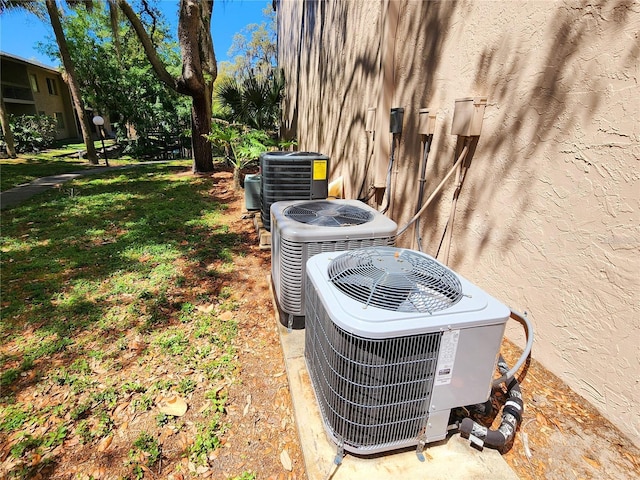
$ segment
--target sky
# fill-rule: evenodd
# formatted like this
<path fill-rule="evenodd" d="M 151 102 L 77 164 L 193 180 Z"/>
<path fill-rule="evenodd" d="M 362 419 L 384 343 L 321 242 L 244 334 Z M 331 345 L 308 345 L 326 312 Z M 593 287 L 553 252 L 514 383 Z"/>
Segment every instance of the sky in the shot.
<path fill-rule="evenodd" d="M 29 60 L 34 60 L 49 66 L 58 66 L 57 62 L 37 51 L 36 46 L 37 42 L 44 42 L 48 36 L 54 36 L 48 23 L 40 21 L 32 15 L 10 10 L 0 15 L 0 50 Z M 227 53 L 231 45 L 234 34 L 240 32 L 247 24 L 265 22 L 262 11 L 271 0 L 216 0 L 214 4 L 214 10 L 212 20 L 212 32 L 216 57 L 218 61 L 228 60 Z M 158 0 L 158 4 L 177 38 L 177 24 L 178 0 Z"/>

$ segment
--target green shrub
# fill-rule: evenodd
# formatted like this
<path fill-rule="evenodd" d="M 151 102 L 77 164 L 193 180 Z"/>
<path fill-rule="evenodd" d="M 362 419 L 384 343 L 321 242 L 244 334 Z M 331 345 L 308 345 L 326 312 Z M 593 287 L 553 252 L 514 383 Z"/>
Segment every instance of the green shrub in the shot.
<path fill-rule="evenodd" d="M 55 141 L 57 130 L 57 122 L 53 117 L 46 115 L 35 115 L 33 116 L 25 115 L 19 116 L 10 116 L 10 123 L 14 137 L 15 147 L 18 152 L 26 152 L 37 151 L 52 146 Z"/>

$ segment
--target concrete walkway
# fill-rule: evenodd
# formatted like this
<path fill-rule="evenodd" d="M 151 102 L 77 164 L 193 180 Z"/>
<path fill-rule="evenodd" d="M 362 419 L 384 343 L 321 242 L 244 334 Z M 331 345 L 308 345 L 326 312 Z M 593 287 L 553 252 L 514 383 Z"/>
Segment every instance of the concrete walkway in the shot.
<path fill-rule="evenodd" d="M 98 167 L 90 169 L 67 173 L 49 176 L 36 179 L 29 183 L 23 184 L 8 190 L 0 192 L 0 209 L 3 210 L 18 205 L 36 195 L 56 186 L 80 177 L 98 174 L 116 170 L 120 170 L 133 168 L 144 165 L 164 163 L 168 163 L 170 161 L 149 161 L 121 166 L 105 167 Z"/>

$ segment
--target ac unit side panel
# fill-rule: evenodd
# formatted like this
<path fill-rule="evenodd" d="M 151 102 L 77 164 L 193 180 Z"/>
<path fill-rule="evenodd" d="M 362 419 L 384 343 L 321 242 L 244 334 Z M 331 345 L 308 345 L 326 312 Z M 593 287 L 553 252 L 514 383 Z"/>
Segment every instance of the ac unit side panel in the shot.
<path fill-rule="evenodd" d="M 340 327 L 353 334 L 370 338 L 384 338 L 390 336 L 403 336 L 492 324 L 504 326 L 510 315 L 510 309 L 464 278 L 456 274 L 462 286 L 463 297 L 458 303 L 446 309 L 430 314 L 426 313 L 390 311 L 372 306 L 368 306 L 347 296 L 332 285 L 328 277 L 328 267 L 335 254 L 326 253 L 313 256 L 307 262 L 306 268 L 308 280 L 318 288 L 323 288 L 322 302 Z"/>
<path fill-rule="evenodd" d="M 450 362 L 443 358 L 439 358 L 439 371 L 437 371 L 430 409 L 434 411 L 446 410 L 457 407 L 485 402 L 489 398 L 497 360 L 505 328 L 504 324 L 479 326 L 452 331 L 453 335 L 458 331 L 457 345 L 448 344 L 446 348 L 452 348 L 456 351 L 454 360 Z M 443 340 L 443 352 L 447 342 Z"/>
<path fill-rule="evenodd" d="M 279 257 L 280 265 L 280 277 L 279 287 L 277 294 L 283 311 L 293 315 L 304 315 L 304 311 L 301 307 L 302 303 L 302 291 L 301 286 L 303 282 L 305 272 L 302 266 L 302 259 L 305 254 L 303 245 L 298 243 L 288 241 L 288 239 L 280 237 L 280 253 Z"/>
<path fill-rule="evenodd" d="M 336 441 L 343 441 L 346 450 L 356 453 L 370 454 L 417 444 L 420 436 L 425 432 L 429 416 L 429 406 L 439 351 L 440 333 L 435 333 L 383 340 L 375 340 L 357 337 L 339 328 L 324 310 L 317 291 L 312 284 L 307 283 L 306 303 L 307 325 L 305 336 L 305 356 L 310 375 L 328 434 Z"/>

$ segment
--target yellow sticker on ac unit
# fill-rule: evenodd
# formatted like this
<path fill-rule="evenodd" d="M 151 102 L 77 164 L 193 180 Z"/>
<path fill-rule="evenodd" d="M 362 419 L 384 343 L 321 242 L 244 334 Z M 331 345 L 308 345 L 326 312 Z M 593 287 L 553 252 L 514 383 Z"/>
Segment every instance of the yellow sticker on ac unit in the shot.
<path fill-rule="evenodd" d="M 313 180 L 327 180 L 327 160 L 313 160 Z"/>

